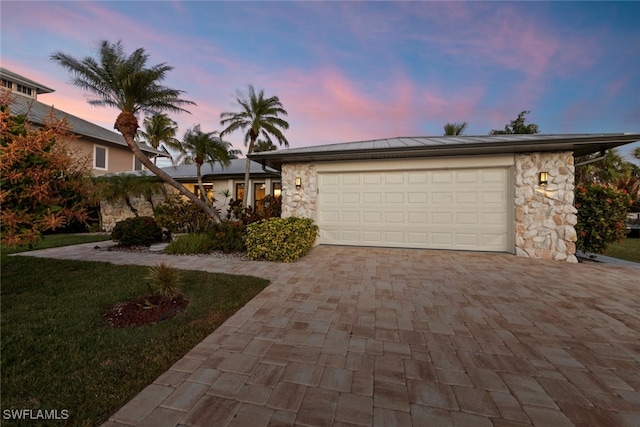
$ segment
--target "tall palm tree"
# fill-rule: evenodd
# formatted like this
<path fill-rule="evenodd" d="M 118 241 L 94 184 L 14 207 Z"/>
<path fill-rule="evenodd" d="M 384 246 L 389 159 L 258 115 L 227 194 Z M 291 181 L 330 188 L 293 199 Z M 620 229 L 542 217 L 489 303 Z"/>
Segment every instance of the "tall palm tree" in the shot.
<path fill-rule="evenodd" d="M 231 143 L 227 142 L 216 136 L 216 132 L 210 132 L 206 133 L 201 131 L 200 125 L 196 125 L 185 133 L 181 146 L 181 150 L 183 154 L 182 163 L 187 164 L 196 164 L 196 169 L 198 184 L 202 200 L 212 207 L 212 201 L 206 195 L 206 191 L 203 184 L 201 171 L 202 165 L 206 162 L 212 166 L 217 162 L 223 167 L 229 167 L 231 159 L 236 158 L 240 151 L 231 148 Z"/>
<path fill-rule="evenodd" d="M 254 145 L 253 151 L 254 153 L 261 152 L 273 151 L 277 150 L 277 148 L 272 142 L 261 140 L 257 140 L 255 144 Z"/>
<path fill-rule="evenodd" d="M 444 129 L 444 135 L 447 136 L 454 136 L 461 135 L 462 133 L 466 128 L 468 124 L 467 122 L 457 123 L 458 122 L 452 123 L 447 122 L 443 127 Z"/>
<path fill-rule="evenodd" d="M 221 119 L 220 124 L 227 127 L 219 134 L 223 136 L 238 130 L 245 131 L 245 145 L 248 145 L 244 185 L 243 206 L 247 205 L 251 159 L 247 156 L 254 152 L 254 146 L 258 137 L 262 136 L 267 142 L 273 143 L 273 137 L 277 140 L 278 144 L 288 147 L 288 142 L 282 131 L 289 128 L 289 123 L 280 117 L 288 115 L 277 95 L 266 98 L 263 90 L 256 94 L 254 87 L 249 85 L 247 97 L 238 92 L 237 101 L 241 110 L 237 112 L 224 112 L 220 114 Z"/>
<path fill-rule="evenodd" d="M 219 220 L 219 213 L 157 166 L 143 153 L 135 142 L 135 138 L 139 125 L 136 115 L 141 112 L 153 114 L 163 111 L 176 112 L 189 112 L 183 108 L 196 103 L 180 98 L 184 92 L 161 85 L 167 74 L 172 68 L 164 63 L 147 67 L 148 56 L 142 47 L 127 56 L 120 41 L 112 43 L 105 40 L 100 43 L 99 59 L 88 56 L 79 60 L 62 52 L 52 53 L 51 58 L 73 74 L 72 84 L 97 97 L 88 101 L 91 105 L 115 107 L 121 111 L 113 125 L 122 135 L 129 148 L 140 162 L 158 177 L 175 188 L 182 194 L 202 209 L 212 219 Z"/>
<path fill-rule="evenodd" d="M 176 138 L 177 130 L 177 124 L 164 113 L 158 113 L 144 119 L 143 124 L 143 129 L 138 129 L 138 136 L 145 141 L 152 147 L 156 149 L 162 148 L 164 152 L 170 155 L 167 149 L 168 148 L 179 151 L 180 143 Z M 156 162 L 156 157 L 154 157 L 154 165 Z"/>

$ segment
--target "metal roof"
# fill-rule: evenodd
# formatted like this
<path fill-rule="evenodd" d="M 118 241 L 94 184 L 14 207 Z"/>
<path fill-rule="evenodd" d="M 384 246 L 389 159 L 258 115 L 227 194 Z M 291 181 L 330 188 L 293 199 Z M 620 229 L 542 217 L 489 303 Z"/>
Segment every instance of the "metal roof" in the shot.
<path fill-rule="evenodd" d="M 253 160 L 269 167 L 280 170 L 283 163 L 314 162 L 410 158 L 423 157 L 495 155 L 535 152 L 551 152 L 570 151 L 579 156 L 613 148 L 640 140 L 640 134 L 618 134 L 570 134 L 548 135 L 532 134 L 522 135 L 518 134 L 504 135 L 415 137 L 402 137 L 342 143 L 299 148 L 292 148 L 268 152 L 253 153 L 249 157 Z"/>
<path fill-rule="evenodd" d="M 16 83 L 36 90 L 37 94 L 51 93 L 56 91 L 40 83 L 34 81 L 0 66 L 0 75 L 1 77 Z"/>
<path fill-rule="evenodd" d="M 14 100 L 10 106 L 12 115 L 26 115 L 31 123 L 40 125 L 44 125 L 52 112 L 55 119 L 59 119 L 66 118 L 72 132 L 76 134 L 90 138 L 102 143 L 107 143 L 114 144 L 119 146 L 128 147 L 121 134 L 106 129 L 78 117 L 52 107 L 31 98 L 17 94 L 13 95 Z M 145 144 L 137 143 L 142 151 L 160 156 L 168 157 L 168 155 Z"/>
<path fill-rule="evenodd" d="M 208 163 L 203 163 L 201 171 L 203 179 L 210 179 L 214 177 L 221 178 L 244 178 L 246 163 L 246 158 L 241 159 L 232 159 L 231 163 L 228 167 L 224 168 L 218 163 L 212 165 Z M 188 165 L 180 165 L 161 168 L 167 173 L 175 179 L 179 181 L 192 180 L 196 178 L 196 164 L 190 164 Z M 269 168 L 265 171 L 260 163 L 252 161 L 250 167 L 250 174 L 252 177 L 265 176 L 280 176 L 279 171 Z"/>

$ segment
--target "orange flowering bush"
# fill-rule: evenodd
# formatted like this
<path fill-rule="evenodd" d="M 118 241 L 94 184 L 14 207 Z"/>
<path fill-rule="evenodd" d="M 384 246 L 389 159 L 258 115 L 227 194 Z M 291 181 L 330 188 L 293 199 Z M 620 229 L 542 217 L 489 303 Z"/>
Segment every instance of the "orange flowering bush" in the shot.
<path fill-rule="evenodd" d="M 576 230 L 578 238 L 577 243 L 577 248 L 588 253 L 603 254 L 609 244 L 623 239 L 626 234 L 625 221 L 629 207 L 633 202 L 627 191 L 596 184 L 576 186 L 575 205 L 578 211 Z"/>
<path fill-rule="evenodd" d="M 91 186 L 86 159 L 72 157 L 63 141 L 71 137 L 65 120 L 56 121 L 52 119 L 43 127 L 29 128 L 26 118 L 22 116 L 11 116 L 10 112 L 11 96 L 4 90 L 0 95 L 0 187 L 1 223 L 1 241 L 3 245 L 14 246 L 33 243 L 40 239 L 42 232 L 59 228 L 66 225 L 72 220 L 84 221 L 88 218 L 85 197 L 89 195 Z"/>

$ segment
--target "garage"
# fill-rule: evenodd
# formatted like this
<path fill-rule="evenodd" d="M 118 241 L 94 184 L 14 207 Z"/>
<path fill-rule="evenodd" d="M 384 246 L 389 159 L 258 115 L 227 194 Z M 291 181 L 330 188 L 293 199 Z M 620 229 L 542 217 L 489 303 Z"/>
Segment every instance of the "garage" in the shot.
<path fill-rule="evenodd" d="M 509 196 L 511 159 L 482 161 L 488 166 L 470 166 L 444 159 L 439 162 L 420 161 L 400 164 L 393 162 L 368 162 L 341 167 L 342 171 L 332 171 L 330 167 L 318 169 L 318 206 L 317 221 L 320 229 L 319 244 L 326 244 L 464 250 L 507 252 L 510 248 L 510 213 L 513 209 L 513 201 Z"/>

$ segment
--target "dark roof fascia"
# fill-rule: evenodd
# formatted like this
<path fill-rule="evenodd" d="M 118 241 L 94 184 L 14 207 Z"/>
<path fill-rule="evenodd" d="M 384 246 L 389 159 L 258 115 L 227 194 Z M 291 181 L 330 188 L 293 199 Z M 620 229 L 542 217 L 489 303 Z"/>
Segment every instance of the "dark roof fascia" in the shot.
<path fill-rule="evenodd" d="M 256 153 L 248 156 L 254 161 L 280 171 L 283 163 L 296 163 L 365 160 L 394 159 L 457 156 L 471 156 L 509 154 L 517 154 L 537 152 L 559 152 L 568 151 L 573 152 L 575 156 L 580 156 L 614 148 L 634 142 L 640 141 L 640 134 L 586 134 L 582 135 L 560 136 L 550 139 L 548 135 L 539 135 L 545 138 L 517 141 L 504 141 L 505 135 L 501 135 L 500 140 L 495 142 L 463 143 L 444 145 L 426 145 L 402 147 L 367 148 L 323 151 L 322 146 L 308 148 Z"/>

